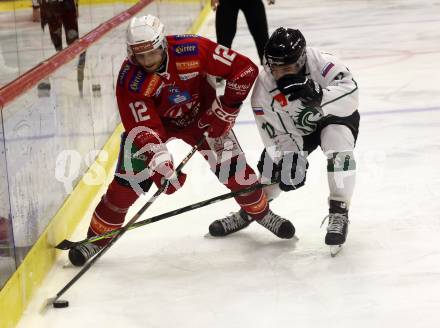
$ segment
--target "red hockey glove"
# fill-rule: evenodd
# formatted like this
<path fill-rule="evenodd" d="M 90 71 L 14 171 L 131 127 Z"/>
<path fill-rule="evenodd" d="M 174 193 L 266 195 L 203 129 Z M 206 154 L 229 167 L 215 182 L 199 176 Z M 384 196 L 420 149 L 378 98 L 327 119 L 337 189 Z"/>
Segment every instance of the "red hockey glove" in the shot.
<path fill-rule="evenodd" d="M 174 169 L 172 161 L 166 161 L 159 164 L 155 169 L 153 174 L 152 174 L 151 178 L 159 189 L 168 179 L 169 182 L 167 186 L 163 191 L 168 195 L 173 193 L 182 187 L 185 182 L 186 178 L 186 174 L 181 171 L 178 175 Z"/>
<path fill-rule="evenodd" d="M 239 105 L 235 107 L 230 107 L 225 104 L 221 97 L 220 101 L 216 98 L 215 98 L 210 108 L 203 114 L 199 120 L 198 124 L 200 128 L 207 128 L 208 136 L 211 138 L 218 138 L 226 134 L 230 131 L 234 124 L 239 112 Z"/>

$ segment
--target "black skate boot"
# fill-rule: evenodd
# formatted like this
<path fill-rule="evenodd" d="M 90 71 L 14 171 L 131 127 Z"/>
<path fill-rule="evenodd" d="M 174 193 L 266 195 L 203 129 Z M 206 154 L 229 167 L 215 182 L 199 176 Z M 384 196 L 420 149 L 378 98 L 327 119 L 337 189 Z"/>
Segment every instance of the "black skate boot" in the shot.
<path fill-rule="evenodd" d="M 92 243 L 86 243 L 74 247 L 69 250 L 69 254 L 68 254 L 70 262 L 75 266 L 83 266 L 88 260 L 99 252 L 99 251 L 103 248 Z"/>
<path fill-rule="evenodd" d="M 241 209 L 240 211 L 227 215 L 225 218 L 217 220 L 211 223 L 209 227 L 209 231 L 211 235 L 216 237 L 225 236 L 238 231 L 246 227 L 252 222 L 248 220 L 247 214 Z"/>
<path fill-rule="evenodd" d="M 281 217 L 277 215 L 270 210 L 269 210 L 265 217 L 259 220 L 255 221 L 273 233 L 278 237 L 284 239 L 292 239 L 295 233 L 295 228 L 292 223 L 288 220 Z"/>
<path fill-rule="evenodd" d="M 345 202 L 333 200 L 329 200 L 329 215 L 325 217 L 322 223 L 328 218 L 328 222 L 327 233 L 325 237 L 325 243 L 330 246 L 341 245 L 345 243 L 348 230 L 349 219 L 348 218 L 348 212 L 347 207 Z"/>

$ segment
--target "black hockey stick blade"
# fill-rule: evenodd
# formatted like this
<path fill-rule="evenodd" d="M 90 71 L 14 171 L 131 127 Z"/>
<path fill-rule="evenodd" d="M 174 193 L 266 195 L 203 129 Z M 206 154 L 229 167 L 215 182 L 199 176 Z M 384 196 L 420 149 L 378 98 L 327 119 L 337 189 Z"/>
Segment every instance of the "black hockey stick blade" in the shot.
<path fill-rule="evenodd" d="M 52 298 L 47 298 L 42 304 L 39 309 L 39 313 L 41 314 L 44 314 L 51 305 L 56 301 L 56 297 L 50 297 Z"/>
<path fill-rule="evenodd" d="M 83 244 L 83 242 L 75 242 L 65 239 L 64 240 L 59 243 L 59 244 L 54 247 L 57 249 L 64 250 L 68 250 L 78 245 Z"/>
<path fill-rule="evenodd" d="M 270 184 L 258 184 L 250 186 L 234 192 L 230 192 L 196 203 L 179 208 L 147 219 L 142 220 L 133 224 L 128 230 L 130 230 L 152 223 L 172 217 L 186 212 L 210 205 L 220 201 L 226 200 L 245 193 L 261 188 L 272 185 L 279 182 L 274 182 Z M 75 242 L 66 239 L 59 243 L 55 248 L 63 250 L 67 250 L 76 246 L 79 245 L 90 242 L 94 242 L 100 240 L 111 237 L 118 233 L 121 228 L 106 233 Z"/>
<path fill-rule="evenodd" d="M 60 295 L 56 295 L 55 297 L 51 297 L 46 299 L 40 307 L 39 309 L 39 313 L 43 315 L 48 309 L 51 305 L 52 306 L 56 308 L 65 308 L 69 306 L 69 302 L 65 300 L 61 300 L 59 299 Z"/>

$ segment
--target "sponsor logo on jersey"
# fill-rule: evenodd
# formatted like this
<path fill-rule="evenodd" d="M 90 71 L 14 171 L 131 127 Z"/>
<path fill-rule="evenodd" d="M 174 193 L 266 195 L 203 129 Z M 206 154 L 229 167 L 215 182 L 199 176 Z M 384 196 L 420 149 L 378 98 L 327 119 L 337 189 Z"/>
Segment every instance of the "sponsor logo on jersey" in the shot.
<path fill-rule="evenodd" d="M 172 94 L 175 93 L 179 93 L 180 91 L 179 87 L 177 86 L 173 83 L 174 84 L 169 84 L 165 85 L 168 87 L 168 92 Z"/>
<path fill-rule="evenodd" d="M 130 69 L 130 64 L 126 63 L 120 71 L 118 79 L 118 84 L 122 86 L 124 85 L 127 74 Z"/>
<path fill-rule="evenodd" d="M 146 87 L 144 92 L 144 96 L 149 97 L 153 96 L 156 92 L 158 89 L 159 85 L 161 82 L 161 80 L 159 76 L 155 74 L 153 74 L 149 80 Z"/>
<path fill-rule="evenodd" d="M 182 103 L 187 101 L 191 99 L 189 92 L 185 91 L 183 92 L 179 92 L 171 94 L 173 95 L 168 96 L 169 101 L 173 104 L 177 104 Z"/>
<path fill-rule="evenodd" d="M 234 82 L 227 81 L 226 87 L 239 92 L 246 92 L 250 89 L 251 85 L 249 84 L 241 84 Z"/>
<path fill-rule="evenodd" d="M 175 45 L 173 46 L 173 50 L 177 57 L 178 56 L 187 56 L 196 55 L 199 53 L 198 44 L 196 43 L 184 43 L 186 44 Z"/>
<path fill-rule="evenodd" d="M 198 60 L 189 60 L 191 61 L 176 62 L 176 64 L 177 70 L 182 71 L 187 71 L 196 69 L 200 67 L 200 61 Z"/>
<path fill-rule="evenodd" d="M 163 88 L 166 84 L 162 81 L 161 82 L 156 91 L 154 95 L 155 96 L 157 97 L 161 92 Z"/>
<path fill-rule="evenodd" d="M 93 230 L 94 231 L 98 233 L 104 233 L 115 229 L 113 224 L 111 224 L 96 216 L 96 214 L 92 216 L 91 227 Z"/>
<path fill-rule="evenodd" d="M 182 40 L 192 38 L 199 38 L 200 36 L 193 34 L 180 34 L 178 35 L 174 35 L 174 39 L 177 40 Z"/>
<path fill-rule="evenodd" d="M 226 87 L 235 91 L 237 95 L 244 96 L 246 95 L 249 90 L 251 86 L 252 85 L 248 83 L 246 84 L 242 84 L 234 82 L 228 81 L 230 82 L 226 83 Z"/>
<path fill-rule="evenodd" d="M 191 100 L 183 104 L 175 105 L 173 106 L 162 115 L 168 119 L 165 120 L 167 125 L 171 125 L 175 127 L 181 128 L 186 127 L 194 123 L 197 116 L 200 111 L 200 103 L 197 98 L 196 93 Z"/>
<path fill-rule="evenodd" d="M 329 62 L 330 63 L 327 63 L 321 71 L 321 75 L 324 77 L 326 77 L 326 76 L 335 65 L 333 63 Z"/>
<path fill-rule="evenodd" d="M 185 111 L 185 110 L 182 106 L 178 106 L 176 107 L 172 107 L 171 110 L 169 110 L 165 116 L 170 118 L 174 119 L 182 117 Z"/>
<path fill-rule="evenodd" d="M 179 78 L 183 81 L 189 80 L 193 78 L 194 78 L 199 75 L 199 72 L 193 72 L 189 73 L 179 74 Z"/>
<path fill-rule="evenodd" d="M 287 106 L 288 102 L 287 99 L 284 94 L 280 93 L 279 93 L 273 97 L 274 99 L 275 100 L 283 107 Z"/>
<path fill-rule="evenodd" d="M 142 85 L 146 78 L 147 73 L 140 69 L 139 68 L 135 74 L 134 73 L 129 83 L 129 89 L 135 92 L 139 93 L 141 89 Z"/>
<path fill-rule="evenodd" d="M 254 114 L 259 116 L 260 115 L 264 115 L 264 111 L 263 108 L 259 107 L 253 107 L 253 110 Z"/>
<path fill-rule="evenodd" d="M 250 66 L 244 70 L 236 77 L 231 81 L 236 81 L 241 78 L 243 78 L 253 73 L 256 70 L 251 66 Z"/>

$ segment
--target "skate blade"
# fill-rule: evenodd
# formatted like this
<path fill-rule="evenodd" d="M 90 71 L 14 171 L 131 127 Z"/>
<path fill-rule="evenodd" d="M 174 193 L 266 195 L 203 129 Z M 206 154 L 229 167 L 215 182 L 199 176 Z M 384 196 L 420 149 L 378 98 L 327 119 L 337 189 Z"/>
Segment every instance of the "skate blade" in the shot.
<path fill-rule="evenodd" d="M 206 239 L 220 239 L 225 237 L 227 236 L 213 236 L 209 233 L 206 233 L 203 237 Z"/>
<path fill-rule="evenodd" d="M 330 251 L 331 257 L 335 257 L 342 249 L 342 245 L 336 245 L 334 246 L 330 246 Z"/>

